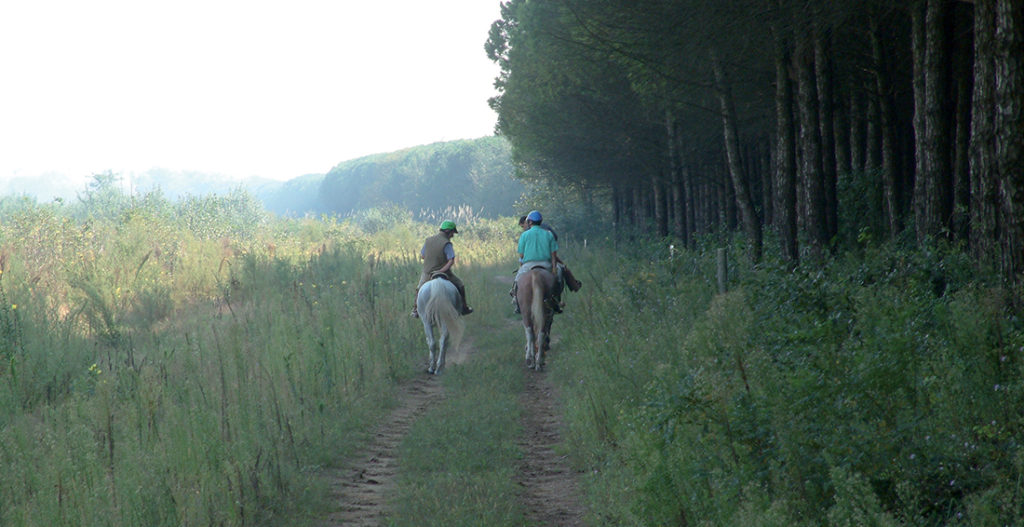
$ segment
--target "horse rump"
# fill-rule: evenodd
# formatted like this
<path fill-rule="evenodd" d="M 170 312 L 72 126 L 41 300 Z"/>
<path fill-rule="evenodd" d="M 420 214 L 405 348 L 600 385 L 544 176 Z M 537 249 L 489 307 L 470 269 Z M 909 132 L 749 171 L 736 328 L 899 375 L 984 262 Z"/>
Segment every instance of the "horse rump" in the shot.
<path fill-rule="evenodd" d="M 550 329 L 551 319 L 553 315 L 550 306 L 546 305 L 554 282 L 554 277 L 548 270 L 535 268 L 517 277 L 517 299 L 521 308 L 526 339 L 525 358 L 527 366 L 537 371 L 541 370 L 544 364 L 544 353 L 547 349 L 549 341 L 547 334 Z"/>
<path fill-rule="evenodd" d="M 422 285 L 417 296 L 417 306 L 424 329 L 429 351 L 428 365 L 427 372 L 435 374 L 439 374 L 444 367 L 446 351 L 453 347 L 457 348 L 462 338 L 464 329 L 464 322 L 460 315 L 458 307 L 460 299 L 457 289 L 450 281 L 443 279 L 433 279 Z M 439 335 L 437 340 L 434 335 L 435 327 Z"/>

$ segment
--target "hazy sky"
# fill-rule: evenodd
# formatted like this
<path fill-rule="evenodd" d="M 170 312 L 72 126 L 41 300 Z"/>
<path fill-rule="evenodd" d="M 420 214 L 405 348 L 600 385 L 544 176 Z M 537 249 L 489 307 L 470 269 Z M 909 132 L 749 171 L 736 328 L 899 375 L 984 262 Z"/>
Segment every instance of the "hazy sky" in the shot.
<path fill-rule="evenodd" d="M 365 155 L 439 141 L 479 137 L 491 134 L 496 116 L 487 106 L 497 69 L 483 51 L 490 24 L 500 16 L 499 0 L 162 0 L 0 0 L 0 180 L 52 171 L 85 175 L 110 170 L 123 173 L 154 168 L 216 172 L 235 177 L 258 175 L 280 179 L 325 172 L 339 162 Z"/>

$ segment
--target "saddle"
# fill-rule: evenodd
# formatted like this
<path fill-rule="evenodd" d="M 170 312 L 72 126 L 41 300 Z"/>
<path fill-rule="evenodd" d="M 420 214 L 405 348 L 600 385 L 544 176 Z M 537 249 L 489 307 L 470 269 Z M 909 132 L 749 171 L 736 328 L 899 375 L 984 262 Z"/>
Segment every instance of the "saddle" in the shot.
<path fill-rule="evenodd" d="M 441 278 L 445 280 L 450 281 L 450 280 L 446 273 L 439 271 L 432 271 L 429 277 L 432 280 L 437 278 Z"/>

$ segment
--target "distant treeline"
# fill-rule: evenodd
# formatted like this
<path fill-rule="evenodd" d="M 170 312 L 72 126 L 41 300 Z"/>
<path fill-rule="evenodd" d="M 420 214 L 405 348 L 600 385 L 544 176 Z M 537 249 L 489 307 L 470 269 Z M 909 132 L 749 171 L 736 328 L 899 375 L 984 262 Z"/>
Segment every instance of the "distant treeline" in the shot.
<path fill-rule="evenodd" d="M 481 216 L 514 215 L 513 205 L 525 190 L 523 184 L 515 180 L 509 145 L 503 138 L 487 137 L 478 139 L 443 142 L 414 147 L 390 153 L 377 154 L 343 162 L 324 175 L 309 175 L 291 180 L 274 189 L 258 193 L 268 209 L 280 214 L 294 215 L 308 213 L 348 214 L 357 211 L 390 205 L 410 210 L 415 213 L 469 205 Z"/>

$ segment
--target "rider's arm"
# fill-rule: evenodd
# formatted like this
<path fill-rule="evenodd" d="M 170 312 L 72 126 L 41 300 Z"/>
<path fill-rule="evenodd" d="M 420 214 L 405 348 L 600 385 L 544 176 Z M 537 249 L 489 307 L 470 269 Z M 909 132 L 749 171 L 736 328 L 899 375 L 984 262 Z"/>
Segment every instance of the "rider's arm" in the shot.
<path fill-rule="evenodd" d="M 450 242 L 444 246 L 444 252 L 447 258 L 447 262 L 439 269 L 439 272 L 446 273 L 452 268 L 455 262 L 455 255 L 453 247 Z"/>
<path fill-rule="evenodd" d="M 557 267 L 559 260 L 557 253 L 557 251 L 552 251 L 551 256 L 552 267 L 551 267 L 553 272 Z"/>

